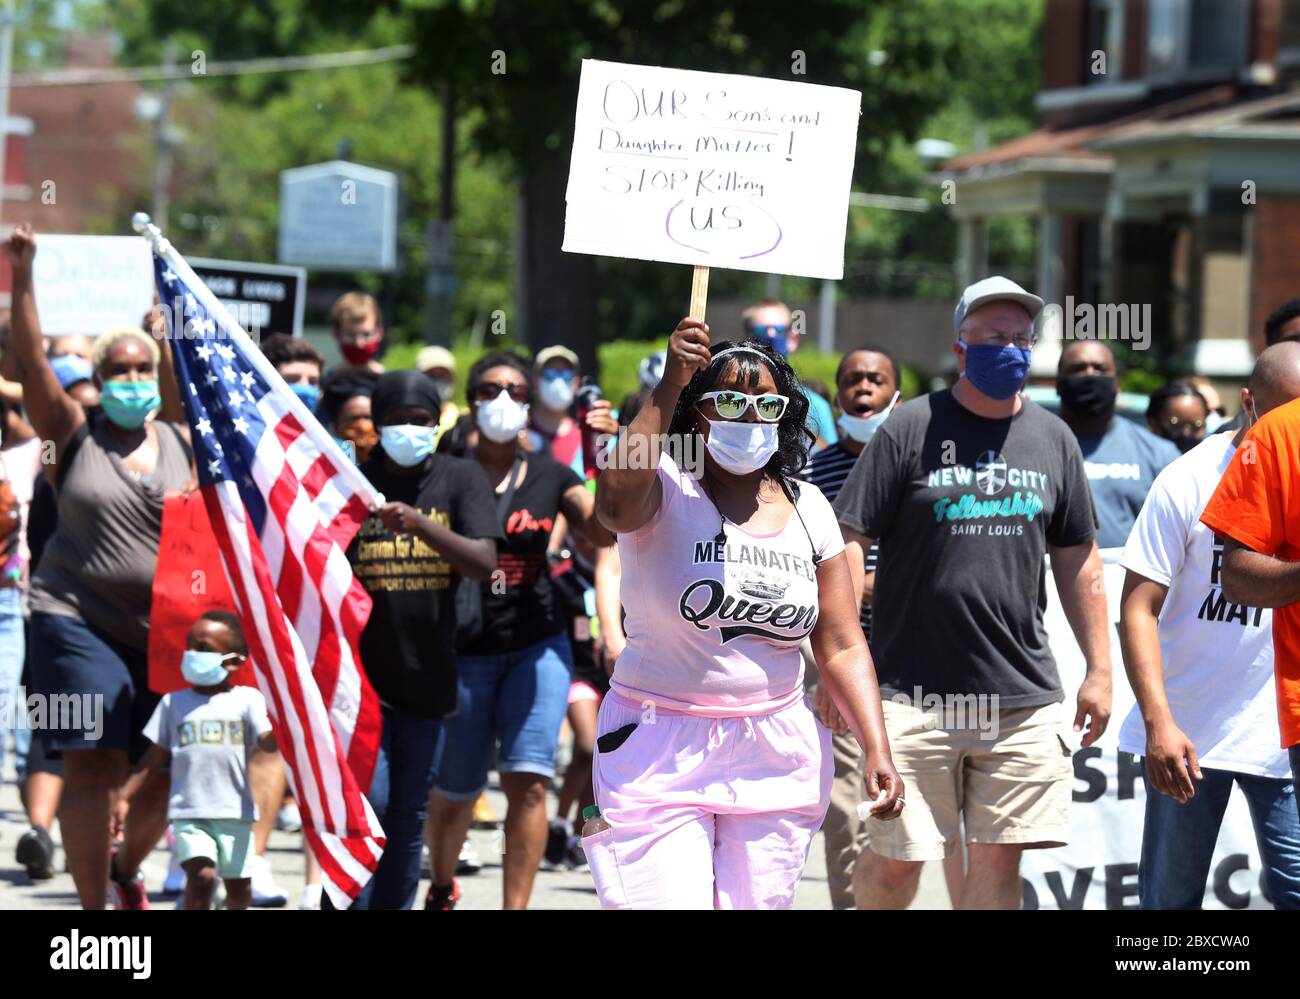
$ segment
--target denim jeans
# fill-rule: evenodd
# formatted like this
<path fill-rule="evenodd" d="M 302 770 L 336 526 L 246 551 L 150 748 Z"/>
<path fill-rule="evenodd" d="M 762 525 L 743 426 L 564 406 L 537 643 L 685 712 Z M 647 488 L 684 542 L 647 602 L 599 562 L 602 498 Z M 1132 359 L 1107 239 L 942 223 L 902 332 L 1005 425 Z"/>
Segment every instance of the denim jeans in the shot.
<path fill-rule="evenodd" d="M 1234 782 L 1240 787 L 1249 805 L 1269 896 L 1276 909 L 1300 909 L 1300 816 L 1291 779 L 1269 778 L 1202 767 L 1203 779 L 1195 784 L 1196 795 L 1184 805 L 1154 789 L 1144 774 L 1147 795 L 1139 878 L 1139 896 L 1141 909 L 1201 909 L 1215 845 Z M 1291 749 L 1293 765 L 1297 762 L 1295 748 Z"/>
<path fill-rule="evenodd" d="M 554 776 L 556 743 L 566 714 L 573 666 L 568 635 L 561 633 L 516 651 L 491 655 L 458 655 L 459 687 L 459 712 L 445 721 L 446 739 L 436 768 L 438 793 L 451 800 L 475 800 L 486 786 L 494 746 L 500 745 L 496 769 L 500 774 L 523 772 L 550 778 Z"/>
<path fill-rule="evenodd" d="M 30 740 L 30 732 L 25 719 L 26 701 L 19 702 L 18 696 L 25 652 L 25 633 L 21 592 L 17 587 L 0 588 L 0 775 L 3 775 L 10 731 L 12 727 L 15 741 L 16 768 L 21 778 L 25 766 Z"/>
<path fill-rule="evenodd" d="M 367 796 L 387 838 L 383 855 L 373 877 L 352 904 L 351 909 L 394 910 L 411 908 L 417 891 L 428 797 L 435 777 L 434 765 L 442 735 L 442 721 L 411 717 L 400 710 L 383 707 L 381 743 L 371 784 Z M 323 899 L 322 908 L 327 908 L 327 899 Z"/>
<path fill-rule="evenodd" d="M 1300 780 L 1300 743 L 1290 747 L 1288 751 L 1292 771 L 1293 781 Z M 1300 796 L 1296 800 L 1298 816 L 1300 814 Z"/>

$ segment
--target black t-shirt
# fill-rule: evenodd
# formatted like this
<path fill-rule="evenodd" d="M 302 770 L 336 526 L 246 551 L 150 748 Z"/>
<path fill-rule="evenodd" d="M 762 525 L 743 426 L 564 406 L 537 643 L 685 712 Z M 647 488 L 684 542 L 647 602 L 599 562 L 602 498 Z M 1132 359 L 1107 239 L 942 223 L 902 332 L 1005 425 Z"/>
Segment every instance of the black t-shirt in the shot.
<path fill-rule="evenodd" d="M 397 537 L 373 514 L 364 521 L 347 552 L 356 576 L 373 600 L 373 608 L 360 642 L 364 669 L 382 702 L 419 718 L 443 718 L 457 709 L 457 675 L 455 663 L 455 574 L 441 554 L 414 537 Z M 494 511 L 491 487 L 481 467 L 475 462 L 439 454 L 431 455 L 422 471 L 409 475 L 391 474 L 384 465 L 382 449 L 378 447 L 361 470 L 387 500 L 406 503 L 456 533 L 468 538 L 501 538 Z"/>
<path fill-rule="evenodd" d="M 983 419 L 959 405 L 948 389 L 902 404 L 873 436 L 833 504 L 841 523 L 879 542 L 879 564 L 874 595 L 872 650 L 883 694 L 913 697 L 917 693 L 998 695 L 1001 708 L 1027 707 L 1060 701 L 1063 692 L 1041 618 L 1046 604 L 1045 555 L 1049 546 L 1068 547 L 1092 541 L 1096 522 L 1079 445 L 1063 421 L 1026 399 L 1014 418 Z"/>
<path fill-rule="evenodd" d="M 505 542 L 498 545 L 497 571 L 481 591 L 485 629 L 475 641 L 461 651 L 466 654 L 496 654 L 519 650 L 567 630 L 568 621 L 551 578 L 546 550 L 565 492 L 584 483 L 573 469 L 540 452 L 528 452 L 524 479 L 517 489 L 504 518 Z"/>

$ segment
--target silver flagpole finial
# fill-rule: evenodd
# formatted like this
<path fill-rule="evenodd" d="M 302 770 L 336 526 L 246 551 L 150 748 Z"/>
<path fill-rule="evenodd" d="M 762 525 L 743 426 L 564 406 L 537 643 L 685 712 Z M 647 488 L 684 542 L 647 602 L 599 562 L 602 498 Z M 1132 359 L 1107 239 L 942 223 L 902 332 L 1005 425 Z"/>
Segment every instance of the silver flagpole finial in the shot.
<path fill-rule="evenodd" d="M 144 212 L 137 212 L 132 215 L 132 226 L 136 232 L 144 237 L 150 244 L 153 251 L 156 255 L 163 256 L 170 250 L 170 243 L 163 235 L 158 227 L 152 223 L 150 216 Z"/>

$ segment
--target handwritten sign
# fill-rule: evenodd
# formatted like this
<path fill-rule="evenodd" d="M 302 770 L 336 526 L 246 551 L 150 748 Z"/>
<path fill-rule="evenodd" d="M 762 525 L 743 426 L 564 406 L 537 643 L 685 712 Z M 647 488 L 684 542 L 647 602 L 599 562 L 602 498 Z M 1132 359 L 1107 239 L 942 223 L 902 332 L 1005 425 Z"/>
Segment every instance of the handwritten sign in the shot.
<path fill-rule="evenodd" d="M 33 283 L 43 332 L 48 335 L 80 334 L 95 336 L 121 326 L 139 328 L 144 316 L 154 302 L 154 281 L 151 252 L 147 243 L 136 236 L 96 236 L 41 234 L 33 264 Z"/>
<path fill-rule="evenodd" d="M 833 279 L 842 278 L 844 240 L 861 98 L 857 91 L 752 77 L 583 60 L 566 202 L 565 251 Z"/>
<path fill-rule="evenodd" d="M 187 497 L 171 493 L 165 498 L 157 568 L 153 585 L 148 654 L 149 688 L 160 695 L 191 686 L 181 675 L 180 664 L 189 631 L 195 621 L 207 610 L 234 610 L 234 602 L 221 560 L 217 543 L 201 493 L 195 491 Z M 233 683 L 251 686 L 256 685 L 250 661 L 234 675 Z"/>

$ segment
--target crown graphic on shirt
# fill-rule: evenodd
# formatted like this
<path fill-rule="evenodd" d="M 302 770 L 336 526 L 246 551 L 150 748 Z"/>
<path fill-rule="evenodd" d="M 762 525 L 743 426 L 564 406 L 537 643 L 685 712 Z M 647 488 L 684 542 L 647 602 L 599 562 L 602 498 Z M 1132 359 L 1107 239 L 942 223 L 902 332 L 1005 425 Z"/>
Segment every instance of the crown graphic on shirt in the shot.
<path fill-rule="evenodd" d="M 736 587 L 743 593 L 754 598 L 768 600 L 778 600 L 782 598 L 790 585 L 788 581 L 783 581 L 761 572 L 753 571 L 747 573 L 737 582 Z"/>

